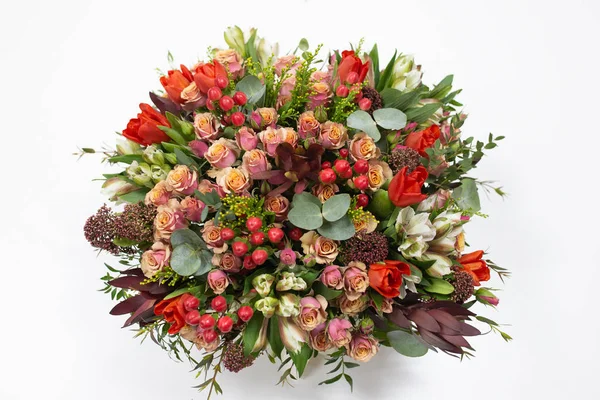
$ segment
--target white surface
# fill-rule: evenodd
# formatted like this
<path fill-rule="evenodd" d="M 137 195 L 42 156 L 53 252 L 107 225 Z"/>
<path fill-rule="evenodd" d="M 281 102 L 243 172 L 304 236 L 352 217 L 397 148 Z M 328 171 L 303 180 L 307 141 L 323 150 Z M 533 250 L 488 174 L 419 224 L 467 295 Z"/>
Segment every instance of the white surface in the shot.
<path fill-rule="evenodd" d="M 138 344 L 131 331 L 119 329 L 125 318 L 108 316 L 111 300 L 97 291 L 104 268 L 82 236 L 83 223 L 103 202 L 98 183 L 90 180 L 104 172 L 97 158 L 86 157 L 78 162 L 71 154 L 77 146 L 100 147 L 114 142 L 113 131 L 122 129 L 151 89 L 160 87 L 154 67 L 167 69 L 166 54 L 170 49 L 177 61 L 189 64 L 206 53 L 206 47 L 223 44 L 222 32 L 227 25 L 257 26 L 266 38 L 280 41 L 282 49 L 293 48 L 301 37 L 339 49 L 365 35 L 369 48 L 376 40 L 385 60 L 396 45 L 402 52 L 415 53 L 429 83 L 438 82 L 446 73 L 454 73 L 456 85 L 465 89 L 460 97 L 470 115 L 463 133 L 485 139 L 490 131 L 508 138 L 481 163 L 477 176 L 500 181 L 511 195 L 505 202 L 496 197 L 482 201 L 489 218 L 468 225 L 468 240 L 473 247 L 488 249 L 492 258 L 515 273 L 501 294 L 500 312 L 487 311 L 490 317 L 514 325 L 506 328 L 516 339 L 509 345 L 493 334 L 475 340 L 477 358 L 463 362 L 435 353 L 414 361 L 388 351 L 361 368 L 353 370 L 356 389 L 352 398 L 345 384 L 317 388 L 324 369 L 316 368 L 293 389 L 273 387 L 279 375 L 266 359 L 237 375 L 225 373 L 220 380 L 227 399 L 350 399 L 528 399 L 600 399 L 598 380 L 598 298 L 597 180 L 599 64 L 597 54 L 599 3 L 591 1 L 487 1 L 367 2 L 299 1 L 186 1 L 3 1 L 0 31 L 2 196 L 1 265 L 2 289 L 0 398 L 4 400 L 29 399 L 204 399 L 189 386 L 197 384 L 187 365 L 173 363 L 153 343 Z"/>

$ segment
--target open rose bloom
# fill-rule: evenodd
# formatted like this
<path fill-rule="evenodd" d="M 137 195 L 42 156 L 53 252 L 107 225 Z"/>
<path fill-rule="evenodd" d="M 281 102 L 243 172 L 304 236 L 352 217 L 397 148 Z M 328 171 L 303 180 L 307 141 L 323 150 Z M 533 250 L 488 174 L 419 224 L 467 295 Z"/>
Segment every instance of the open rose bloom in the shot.
<path fill-rule="evenodd" d="M 157 84 L 164 94 L 153 93 L 126 125 L 114 154 L 106 153 L 108 162 L 122 168 L 106 176 L 103 188 L 111 201 L 126 207 L 103 207 L 85 223 L 85 237 L 93 246 L 116 257 L 103 281 L 119 301 L 110 314 L 126 316 L 125 324 L 151 336 L 160 345 L 194 360 L 198 374 L 216 371 L 215 362 L 236 373 L 264 354 L 285 364 L 285 376 L 301 377 L 312 357 L 323 351 L 336 367 L 328 382 L 341 381 L 349 358 L 361 363 L 368 362 L 387 346 L 408 357 L 422 356 L 431 349 L 455 355 L 471 355 L 470 337 L 482 333 L 471 323 L 479 313 L 501 304 L 487 281 L 510 275 L 478 248 L 468 248 L 468 223 L 482 215 L 479 194 L 482 182 L 472 170 L 502 137 L 485 136 L 486 143 L 462 136 L 466 115 L 457 110 L 451 75 L 430 87 L 422 83 L 422 69 L 411 56 L 395 56 L 390 60 L 379 60 L 376 48 L 367 54 L 356 45 L 353 50 L 331 50 L 331 58 L 303 48 L 278 58 L 277 51 L 253 29 L 246 33 L 233 26 L 224 35 L 229 48 L 214 48 L 206 59 L 167 71 Z M 481 317 L 506 339 L 495 322 Z M 215 387 L 216 376 L 200 387 Z"/>

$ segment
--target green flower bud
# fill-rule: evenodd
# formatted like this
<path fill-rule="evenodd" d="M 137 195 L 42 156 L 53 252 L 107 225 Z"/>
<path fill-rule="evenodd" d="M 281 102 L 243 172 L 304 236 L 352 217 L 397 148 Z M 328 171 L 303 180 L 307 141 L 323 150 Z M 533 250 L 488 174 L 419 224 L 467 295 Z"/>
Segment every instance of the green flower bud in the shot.
<path fill-rule="evenodd" d="M 327 112 L 324 107 L 325 106 L 319 106 L 315 109 L 314 114 L 316 119 L 321 123 L 323 123 L 327 121 L 328 117 Z"/>
<path fill-rule="evenodd" d="M 279 300 L 275 298 L 271 297 L 266 297 L 259 300 L 255 303 L 255 307 L 258 311 L 262 312 L 265 317 L 269 318 L 273 316 L 279 304 Z"/>
<path fill-rule="evenodd" d="M 164 157 L 168 163 L 172 165 L 176 165 L 177 163 L 177 159 L 175 154 L 171 153 L 166 153 L 165 152 Z"/>
<path fill-rule="evenodd" d="M 135 160 L 126 170 L 127 176 L 135 183 L 139 186 L 145 186 L 151 188 L 155 187 L 151 177 L 151 169 L 149 165 L 145 163 L 139 163 Z"/>
<path fill-rule="evenodd" d="M 283 272 L 280 277 L 280 279 L 277 283 L 276 288 L 277 291 L 300 290 L 304 290 L 308 287 L 306 283 L 302 278 L 296 277 L 294 273 L 290 272 Z"/>
<path fill-rule="evenodd" d="M 228 27 L 224 34 L 224 38 L 229 47 L 235 50 L 243 56 L 241 57 L 246 57 L 245 50 L 245 45 L 244 34 L 242 30 L 237 26 L 232 27 Z"/>
<path fill-rule="evenodd" d="M 374 327 L 374 323 L 372 319 L 368 318 L 364 318 L 360 323 L 360 330 L 365 334 L 369 334 L 373 331 Z"/>
<path fill-rule="evenodd" d="M 163 165 L 162 167 L 157 165 L 152 165 L 151 168 L 151 177 L 154 182 L 157 183 L 161 181 L 165 180 L 168 174 L 171 169 L 171 167 L 167 165 Z"/>
<path fill-rule="evenodd" d="M 276 312 L 277 315 L 283 317 L 294 317 L 299 315 L 300 311 L 300 298 L 296 295 L 288 293 L 280 297 Z"/>
<path fill-rule="evenodd" d="M 404 55 L 397 58 L 394 64 L 392 79 L 392 88 L 402 91 L 409 91 L 415 89 L 420 84 L 422 75 L 421 68 L 420 66 L 414 64 L 414 57 L 411 55 Z"/>
<path fill-rule="evenodd" d="M 161 166 L 165 164 L 164 154 L 162 150 L 158 149 L 155 145 L 151 145 L 144 149 L 142 156 L 143 158 L 148 164 Z"/>
<path fill-rule="evenodd" d="M 132 141 L 124 138 L 117 140 L 116 151 L 117 149 L 118 154 L 123 155 L 135 154 L 139 154 L 141 147 L 138 143 Z"/>
<path fill-rule="evenodd" d="M 263 297 L 267 296 L 271 290 L 271 286 L 276 278 L 272 275 L 268 274 L 262 274 L 257 276 L 252 280 L 252 284 L 255 289 L 260 296 Z"/>

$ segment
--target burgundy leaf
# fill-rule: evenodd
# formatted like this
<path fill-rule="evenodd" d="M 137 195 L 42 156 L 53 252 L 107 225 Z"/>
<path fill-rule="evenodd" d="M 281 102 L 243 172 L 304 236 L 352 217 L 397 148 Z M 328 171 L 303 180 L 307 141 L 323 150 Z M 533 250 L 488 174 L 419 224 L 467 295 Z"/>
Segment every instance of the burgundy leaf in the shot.
<path fill-rule="evenodd" d="M 460 331 L 460 324 L 458 320 L 448 313 L 444 311 L 437 309 L 433 309 L 428 312 L 428 314 L 435 318 L 437 322 L 455 331 Z"/>
<path fill-rule="evenodd" d="M 448 301 L 437 301 L 428 305 L 430 309 L 440 309 L 454 316 L 472 316 L 477 315 L 462 306 L 456 303 Z"/>
<path fill-rule="evenodd" d="M 441 335 L 441 337 L 450 343 L 458 347 L 463 347 L 467 348 L 472 349 L 471 345 L 469 343 L 464 337 L 460 336 L 445 335 Z"/>
<path fill-rule="evenodd" d="M 138 309 L 146 300 L 143 296 L 138 295 L 129 298 L 117 304 L 110 312 L 111 315 L 122 315 L 131 313 Z"/>
<path fill-rule="evenodd" d="M 436 320 L 425 311 L 420 309 L 415 309 L 408 315 L 409 319 L 416 323 L 418 327 L 422 327 L 432 332 L 439 332 L 441 328 Z"/>
<path fill-rule="evenodd" d="M 460 328 L 461 326 L 460 333 L 464 336 L 476 336 L 481 334 L 481 332 L 476 328 L 463 322 L 460 322 Z"/>
<path fill-rule="evenodd" d="M 255 180 L 267 180 L 273 178 L 277 176 L 284 175 L 284 172 L 281 170 L 268 170 L 270 171 L 265 171 L 252 174 L 252 178 Z"/>
<path fill-rule="evenodd" d="M 126 327 L 131 325 L 137 322 L 138 318 L 139 317 L 145 312 L 151 309 L 153 313 L 153 307 L 156 301 L 155 299 L 148 299 L 150 300 L 145 300 L 135 312 L 131 316 L 125 323 L 122 327 Z"/>
<path fill-rule="evenodd" d="M 463 352 L 461 348 L 454 345 L 450 343 L 431 332 L 420 327 L 419 326 L 418 330 L 422 338 L 428 343 L 440 349 L 448 352 L 462 354 Z"/>
<path fill-rule="evenodd" d="M 122 275 L 132 275 L 142 277 L 144 276 L 143 271 L 140 269 L 142 268 L 133 268 L 121 272 Z"/>
<path fill-rule="evenodd" d="M 412 326 L 410 322 L 406 317 L 400 308 L 396 307 L 395 306 L 393 310 L 391 313 L 387 314 L 387 319 L 389 320 L 396 325 L 402 328 L 408 329 Z"/>
<path fill-rule="evenodd" d="M 111 286 L 126 289 L 132 289 L 140 291 L 145 291 L 144 285 L 141 285 L 141 283 L 144 279 L 143 277 L 133 276 L 126 276 L 124 277 L 117 278 L 108 282 Z"/>
<path fill-rule="evenodd" d="M 295 193 L 302 193 L 306 188 L 308 184 L 307 180 L 305 179 L 302 180 L 296 183 L 294 190 Z"/>
<path fill-rule="evenodd" d="M 279 195 L 283 193 L 287 190 L 292 186 L 294 182 L 290 180 L 287 181 L 287 182 L 279 186 L 275 189 L 268 193 L 268 196 L 275 196 Z"/>
<path fill-rule="evenodd" d="M 146 290 L 150 293 L 154 295 L 163 295 L 172 291 L 173 288 L 167 285 L 161 284 L 154 282 L 143 286 L 148 286 Z"/>
<path fill-rule="evenodd" d="M 177 104 L 172 101 L 168 98 L 159 96 L 150 91 L 149 96 L 151 100 L 163 115 L 167 112 L 177 115 L 181 111 L 181 107 Z"/>

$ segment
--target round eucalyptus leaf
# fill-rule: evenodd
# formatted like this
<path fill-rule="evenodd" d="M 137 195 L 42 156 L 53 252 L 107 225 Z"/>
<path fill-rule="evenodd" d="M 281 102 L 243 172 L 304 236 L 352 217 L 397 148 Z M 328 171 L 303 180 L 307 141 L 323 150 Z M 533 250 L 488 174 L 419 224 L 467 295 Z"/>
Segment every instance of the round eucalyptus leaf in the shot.
<path fill-rule="evenodd" d="M 200 250 L 197 250 L 189 244 L 182 244 L 173 249 L 170 259 L 170 267 L 178 274 L 184 276 L 190 276 L 197 272 L 202 267 L 202 261 L 200 257 Z"/>
<path fill-rule="evenodd" d="M 347 121 L 347 125 L 352 128 L 362 131 L 368 134 L 373 140 L 377 142 L 381 137 L 380 133 L 375 122 L 370 115 L 366 111 L 358 110 L 348 116 Z"/>
<path fill-rule="evenodd" d="M 189 244 L 195 247 L 203 245 L 203 241 L 196 233 L 189 229 L 180 229 L 173 232 L 170 239 L 171 244 L 174 248 L 179 246 L 183 244 Z"/>
<path fill-rule="evenodd" d="M 346 194 L 338 194 L 340 195 L 335 195 L 325 201 L 323 205 L 323 209 L 322 213 L 324 219 L 330 222 L 336 221 L 343 217 L 347 212 L 350 206 L 351 200 L 350 195 Z"/>
<path fill-rule="evenodd" d="M 405 331 L 398 330 L 386 333 L 391 346 L 399 353 L 405 356 L 410 357 L 420 357 L 426 354 L 429 348 L 423 344 L 415 335 L 405 332 Z"/>
<path fill-rule="evenodd" d="M 254 104 L 260 101 L 263 96 L 264 96 L 266 88 L 256 76 L 250 75 L 246 75 L 241 81 L 236 84 L 236 89 L 245 93 L 247 97 L 247 104 Z"/>
<path fill-rule="evenodd" d="M 313 230 L 319 228 L 323 224 L 323 220 L 320 207 L 310 202 L 300 202 L 293 205 L 293 207 L 288 214 L 289 221 L 295 226 L 307 230 Z"/>
<path fill-rule="evenodd" d="M 406 125 L 407 119 L 406 115 L 401 111 L 397 109 L 391 108 L 384 108 L 373 111 L 373 116 L 377 124 L 382 127 L 386 129 L 395 130 L 403 128 Z"/>
<path fill-rule="evenodd" d="M 318 230 L 319 234 L 333 240 L 346 240 L 352 237 L 356 233 L 354 225 L 347 215 L 334 222 L 324 221 L 322 225 Z"/>
<path fill-rule="evenodd" d="M 321 201 L 315 196 L 310 193 L 306 192 L 302 192 L 294 195 L 292 202 L 293 207 L 294 206 L 301 203 L 310 203 L 314 204 L 320 208 L 321 206 Z"/>

